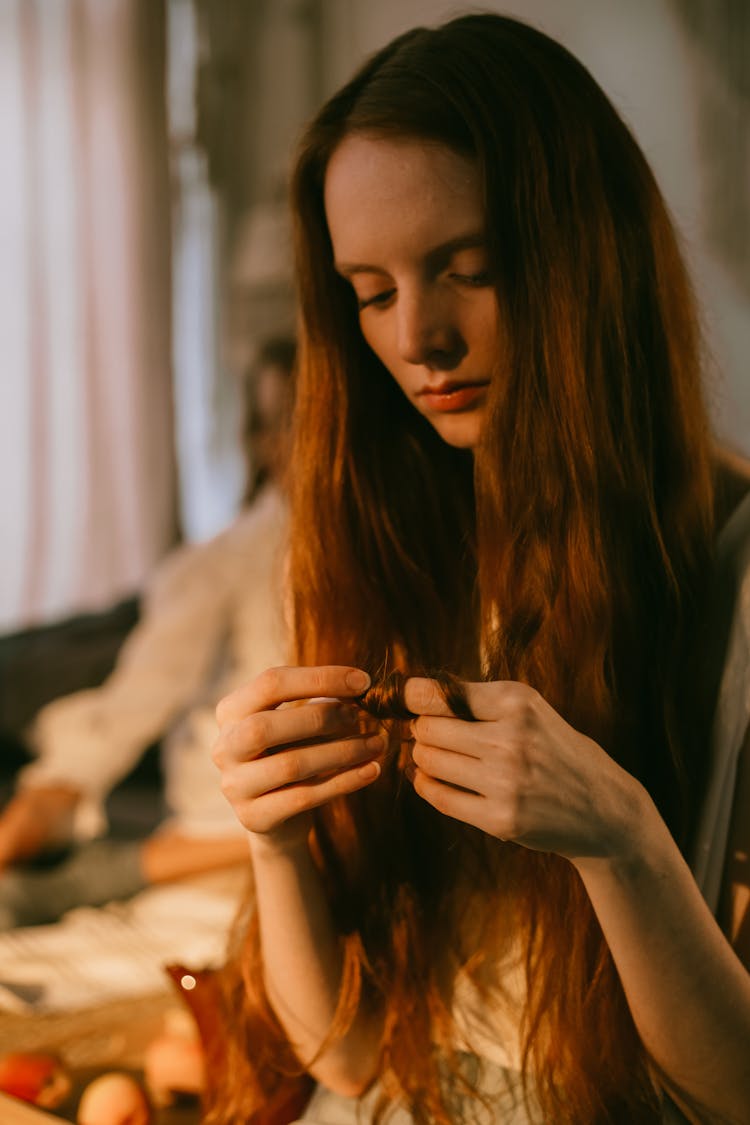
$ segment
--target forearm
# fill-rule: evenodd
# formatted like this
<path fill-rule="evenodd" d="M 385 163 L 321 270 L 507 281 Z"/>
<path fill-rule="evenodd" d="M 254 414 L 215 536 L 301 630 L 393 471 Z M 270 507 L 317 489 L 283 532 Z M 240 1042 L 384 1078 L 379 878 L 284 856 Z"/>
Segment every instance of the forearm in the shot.
<path fill-rule="evenodd" d="M 239 834 L 222 837 L 192 837 L 175 832 L 159 831 L 144 841 L 141 848 L 141 865 L 145 879 L 150 884 L 164 883 L 217 870 L 241 865 L 246 868 L 248 860 L 246 840 Z"/>
<path fill-rule="evenodd" d="M 742 1121 L 750 1103 L 750 977 L 724 937 L 701 896 L 689 870 L 652 803 L 646 798 L 637 852 L 626 858 L 576 861 L 614 959 L 636 1026 L 647 1049 L 672 1083 L 715 1112 Z"/>
<path fill-rule="evenodd" d="M 267 996 L 301 1063 L 310 1062 L 309 1071 L 319 1081 L 342 1094 L 358 1095 L 369 1083 L 375 1071 L 380 1033 L 380 1020 L 361 1008 L 346 1036 L 316 1057 L 330 1030 L 336 1009 L 343 968 L 340 940 L 334 928 L 319 875 L 305 841 L 279 851 L 261 837 L 250 834 Z"/>

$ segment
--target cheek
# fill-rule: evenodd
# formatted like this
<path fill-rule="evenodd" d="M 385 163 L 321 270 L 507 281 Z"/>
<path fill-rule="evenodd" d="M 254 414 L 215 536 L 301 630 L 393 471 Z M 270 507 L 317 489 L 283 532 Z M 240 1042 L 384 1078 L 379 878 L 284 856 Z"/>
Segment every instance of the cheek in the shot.
<path fill-rule="evenodd" d="M 474 337 L 478 344 L 487 354 L 497 358 L 503 347 L 504 333 L 500 315 L 495 298 L 491 296 L 484 307 L 477 310 L 477 317 L 475 322 Z"/>
<path fill-rule="evenodd" d="M 395 379 L 400 383 L 398 376 L 399 369 L 398 358 L 395 344 L 386 317 L 382 316 L 377 319 L 369 318 L 364 322 L 360 320 L 360 329 L 367 344 Z"/>
<path fill-rule="evenodd" d="M 366 316 L 360 319 L 360 330 L 365 340 L 374 353 L 383 360 L 385 353 L 385 334 L 382 323 L 380 324 L 371 317 Z"/>

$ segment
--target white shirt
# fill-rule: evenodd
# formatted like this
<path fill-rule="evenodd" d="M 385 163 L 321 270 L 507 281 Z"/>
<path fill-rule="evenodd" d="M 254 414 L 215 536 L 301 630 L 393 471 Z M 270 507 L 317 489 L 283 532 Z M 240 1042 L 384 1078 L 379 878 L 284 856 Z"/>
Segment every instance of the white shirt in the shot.
<path fill-rule="evenodd" d="M 150 744 L 162 737 L 162 758 L 170 825 L 185 833 L 203 837 L 243 831 L 219 788 L 219 776 L 209 753 L 217 732 L 214 709 L 220 698 L 264 669 L 287 662 L 286 631 L 283 620 L 281 585 L 286 525 L 286 508 L 278 490 L 269 485 L 229 528 L 206 543 L 178 548 L 160 565 L 145 593 L 142 617 L 121 648 L 115 669 L 102 686 L 58 699 L 40 711 L 30 732 L 31 747 L 39 757 L 18 776 L 21 787 L 67 782 L 85 795 L 77 806 L 74 831 L 78 839 L 93 836 L 105 828 L 104 800 L 113 787 L 129 772 Z"/>
<path fill-rule="evenodd" d="M 713 913 L 717 909 L 724 866 L 740 756 L 744 748 L 750 753 L 750 493 L 735 510 L 719 536 L 714 590 L 717 621 L 711 623 L 719 640 L 724 643 L 724 662 L 712 729 L 710 773 L 691 867 L 701 890 Z"/>

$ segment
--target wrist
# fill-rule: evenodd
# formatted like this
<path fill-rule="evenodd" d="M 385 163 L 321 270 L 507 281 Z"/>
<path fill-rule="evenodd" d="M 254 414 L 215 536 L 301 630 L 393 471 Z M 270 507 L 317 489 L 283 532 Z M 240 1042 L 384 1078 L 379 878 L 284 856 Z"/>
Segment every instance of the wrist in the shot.
<path fill-rule="evenodd" d="M 309 828 L 285 828 L 276 832 L 270 833 L 256 833 L 251 831 L 247 833 L 252 862 L 298 861 L 302 859 L 310 860 L 309 835 Z"/>
<path fill-rule="evenodd" d="M 622 803 L 619 816 L 613 823 L 600 854 L 577 857 L 573 863 L 585 882 L 588 877 L 605 875 L 621 883 L 636 883 L 650 870 L 662 867 L 662 857 L 666 851 L 673 850 L 676 846 L 649 793 L 641 783 L 633 778 L 633 784 Z"/>

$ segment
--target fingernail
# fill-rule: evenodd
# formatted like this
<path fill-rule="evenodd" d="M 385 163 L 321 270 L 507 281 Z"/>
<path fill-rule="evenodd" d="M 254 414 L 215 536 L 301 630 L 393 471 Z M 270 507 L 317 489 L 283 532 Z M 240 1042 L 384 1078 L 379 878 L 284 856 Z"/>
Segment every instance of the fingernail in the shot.
<path fill-rule="evenodd" d="M 378 734 L 373 736 L 368 737 L 365 742 L 365 746 L 369 751 L 378 752 L 382 751 L 385 746 L 385 740 L 382 735 Z"/>
<path fill-rule="evenodd" d="M 360 693 L 366 690 L 370 684 L 370 676 L 365 672 L 361 670 L 355 670 L 348 672 L 345 678 L 345 683 L 353 692 Z"/>
<path fill-rule="evenodd" d="M 359 777 L 366 780 L 374 779 L 379 776 L 381 771 L 379 763 L 375 761 L 372 761 L 362 766 L 358 771 Z"/>

